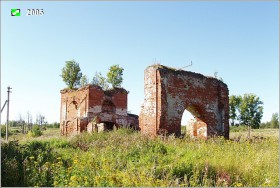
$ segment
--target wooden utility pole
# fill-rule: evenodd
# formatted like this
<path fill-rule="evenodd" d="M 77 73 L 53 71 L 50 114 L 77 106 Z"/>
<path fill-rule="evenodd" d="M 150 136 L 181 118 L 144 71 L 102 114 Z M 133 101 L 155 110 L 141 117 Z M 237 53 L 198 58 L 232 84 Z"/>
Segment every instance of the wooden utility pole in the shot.
<path fill-rule="evenodd" d="M 10 96 L 11 90 L 12 88 L 8 86 L 7 90 L 8 88 L 7 94 L 8 92 L 7 106 L 7 115 L 6 130 L 6 141 L 8 141 L 8 132 L 9 118 L 9 108 Z"/>

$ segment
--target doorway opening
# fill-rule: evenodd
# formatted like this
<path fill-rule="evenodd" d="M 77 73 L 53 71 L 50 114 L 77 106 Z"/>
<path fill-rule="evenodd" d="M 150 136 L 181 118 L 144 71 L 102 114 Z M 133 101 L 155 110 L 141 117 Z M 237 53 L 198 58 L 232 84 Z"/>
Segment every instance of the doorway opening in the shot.
<path fill-rule="evenodd" d="M 198 107 L 194 106 L 188 106 L 184 111 L 184 112 L 181 119 L 181 132 L 185 134 L 183 135 L 188 135 L 191 137 L 207 137 L 207 124 L 203 121 L 205 121 L 205 118 L 202 111 Z"/>
<path fill-rule="evenodd" d="M 186 135 L 186 134 L 190 135 L 193 130 L 193 126 L 195 121 L 195 116 L 190 112 L 186 109 L 185 109 L 183 113 L 183 115 L 181 121 L 181 133 L 182 135 Z"/>

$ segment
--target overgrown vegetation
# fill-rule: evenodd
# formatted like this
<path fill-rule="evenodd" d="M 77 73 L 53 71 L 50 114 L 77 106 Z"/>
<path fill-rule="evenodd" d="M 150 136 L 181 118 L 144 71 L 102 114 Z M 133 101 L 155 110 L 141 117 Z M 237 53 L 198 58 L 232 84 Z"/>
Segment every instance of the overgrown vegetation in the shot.
<path fill-rule="evenodd" d="M 76 89 L 80 87 L 83 87 L 89 84 L 89 80 L 88 80 L 87 76 L 82 74 L 79 64 L 74 60 L 70 61 L 66 61 L 65 65 L 62 69 L 61 77 L 69 89 Z M 99 86 L 104 90 L 108 90 L 110 85 L 111 85 L 112 88 L 121 87 L 121 85 L 123 81 L 123 73 L 124 69 L 118 65 L 111 65 L 107 73 L 107 78 L 103 77 L 101 73 L 102 72 L 96 72 L 90 84 Z"/>
<path fill-rule="evenodd" d="M 33 137 L 37 137 L 42 135 L 43 133 L 41 129 L 38 125 L 34 125 L 32 129 L 28 134 Z"/>
<path fill-rule="evenodd" d="M 258 128 L 260 127 L 261 119 L 263 115 L 263 103 L 260 99 L 259 97 L 254 94 L 244 94 L 243 96 L 239 95 L 240 96 L 231 95 L 229 98 L 229 117 L 231 121 L 231 125 L 245 125 L 254 128 Z"/>
<path fill-rule="evenodd" d="M 206 140 L 192 140 L 187 137 L 181 139 L 171 136 L 164 139 L 159 138 L 151 139 L 131 130 L 125 129 L 120 129 L 116 131 L 90 134 L 85 133 L 71 138 L 62 137 L 39 141 L 33 140 L 19 144 L 16 142 L 2 143 L 1 148 L 2 153 L 1 158 L 1 181 L 2 186 L 65 186 L 78 187 L 85 186 L 89 187 L 100 186 L 214 186 L 225 186 L 242 187 L 247 186 L 254 187 L 261 186 L 265 187 L 272 186 L 278 186 L 279 168 L 278 136 L 268 136 L 263 139 L 252 139 L 249 141 L 244 140 L 239 142 L 217 138 Z"/>
<path fill-rule="evenodd" d="M 273 113 L 270 121 L 263 123 L 261 123 L 260 128 L 279 128 L 279 117 L 278 113 Z"/>

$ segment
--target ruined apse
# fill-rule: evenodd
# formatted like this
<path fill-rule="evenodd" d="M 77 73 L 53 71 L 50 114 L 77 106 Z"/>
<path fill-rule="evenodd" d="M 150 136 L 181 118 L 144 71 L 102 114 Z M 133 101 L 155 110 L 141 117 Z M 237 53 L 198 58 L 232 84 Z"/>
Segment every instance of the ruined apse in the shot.
<path fill-rule="evenodd" d="M 145 95 L 144 103 L 141 109 L 139 120 L 141 132 L 144 134 L 156 135 L 161 134 L 172 134 L 181 135 L 181 121 L 184 110 L 188 110 L 193 115 L 195 120 L 189 126 L 188 134 L 194 137 L 200 137 L 205 138 L 213 136 L 224 136 L 225 138 L 229 138 L 229 106 L 228 89 L 226 84 L 216 78 L 203 76 L 202 74 L 195 73 L 187 71 L 173 69 L 162 65 L 153 65 L 145 69 L 144 89 Z"/>
<path fill-rule="evenodd" d="M 60 91 L 61 95 L 60 123 L 60 129 L 61 135 L 75 135 L 80 133 L 84 131 L 91 132 L 99 132 L 105 130 L 112 130 L 113 128 L 126 127 L 130 127 L 135 129 L 139 128 L 137 115 L 127 113 L 127 97 L 128 93 L 125 89 L 121 88 L 115 88 L 110 90 L 104 91 L 101 87 L 94 85 L 88 85 L 76 90 L 65 89 Z"/>

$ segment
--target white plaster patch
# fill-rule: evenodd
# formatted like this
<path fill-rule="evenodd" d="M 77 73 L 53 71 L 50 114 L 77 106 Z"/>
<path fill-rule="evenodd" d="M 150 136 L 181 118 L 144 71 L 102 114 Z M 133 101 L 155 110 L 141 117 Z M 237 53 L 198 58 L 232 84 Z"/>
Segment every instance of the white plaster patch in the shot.
<path fill-rule="evenodd" d="M 65 102 L 62 106 L 62 119 L 65 120 L 66 120 L 67 111 L 66 110 L 66 106 Z"/>
<path fill-rule="evenodd" d="M 100 106 L 96 106 L 89 108 L 89 111 L 87 112 L 97 113 L 101 112 L 102 106 L 98 105 Z"/>
<path fill-rule="evenodd" d="M 78 108 L 77 111 L 77 117 L 80 117 L 80 108 Z"/>
<path fill-rule="evenodd" d="M 119 115 L 127 116 L 127 109 L 125 108 L 116 108 L 116 114 Z"/>
<path fill-rule="evenodd" d="M 193 134 L 195 121 L 196 120 L 192 119 L 188 121 L 186 127 L 186 133 L 192 137 L 195 136 Z"/>
<path fill-rule="evenodd" d="M 198 135 L 205 137 L 207 137 L 207 128 L 205 127 L 201 127 L 198 129 L 197 130 Z"/>
<path fill-rule="evenodd" d="M 104 123 L 100 123 L 98 124 L 97 125 L 98 129 L 98 133 L 101 132 L 103 132 L 105 128 L 105 124 Z"/>

